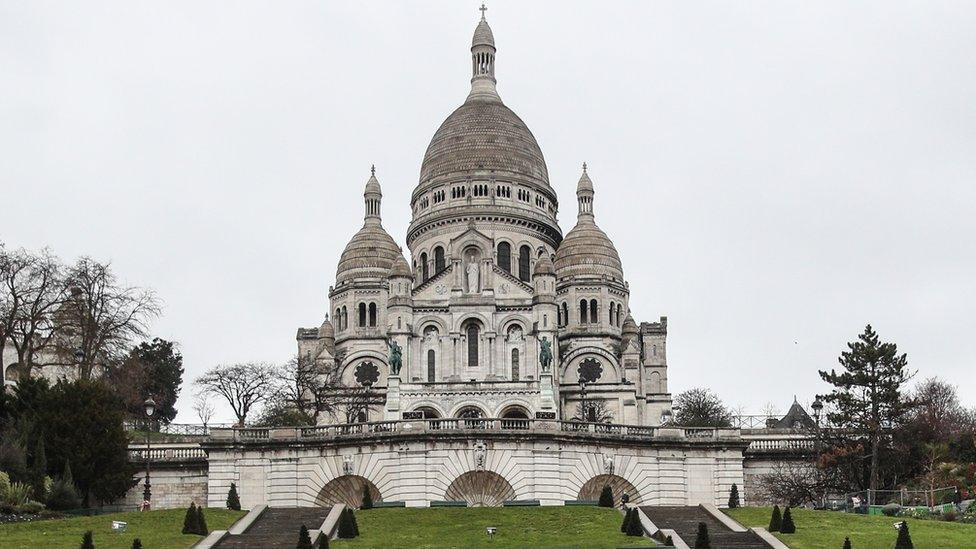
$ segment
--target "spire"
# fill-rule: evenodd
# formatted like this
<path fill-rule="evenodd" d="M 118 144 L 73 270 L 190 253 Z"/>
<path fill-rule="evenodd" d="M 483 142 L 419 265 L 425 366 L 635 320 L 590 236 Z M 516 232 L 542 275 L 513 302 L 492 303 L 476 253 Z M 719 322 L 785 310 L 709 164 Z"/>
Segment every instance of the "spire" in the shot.
<path fill-rule="evenodd" d="M 380 210 L 382 194 L 380 186 L 375 174 L 375 164 L 371 168 L 371 175 L 366 184 L 364 192 L 365 206 L 365 218 L 366 224 L 374 224 L 379 225 L 381 220 L 380 215 Z"/>
<path fill-rule="evenodd" d="M 480 9 L 482 13 L 481 19 L 477 25 L 473 36 L 471 49 L 472 55 L 472 88 L 467 100 L 476 99 L 491 101 L 500 101 L 495 86 L 496 82 L 495 75 L 495 57 L 496 51 L 493 34 L 485 16 L 486 8 L 483 3 Z"/>
<path fill-rule="evenodd" d="M 593 184 L 587 173 L 587 165 L 584 161 L 582 168 L 582 174 L 579 180 L 577 188 L 578 206 L 579 206 L 578 217 L 581 221 L 585 219 L 593 220 L 593 203 L 594 191 Z"/>

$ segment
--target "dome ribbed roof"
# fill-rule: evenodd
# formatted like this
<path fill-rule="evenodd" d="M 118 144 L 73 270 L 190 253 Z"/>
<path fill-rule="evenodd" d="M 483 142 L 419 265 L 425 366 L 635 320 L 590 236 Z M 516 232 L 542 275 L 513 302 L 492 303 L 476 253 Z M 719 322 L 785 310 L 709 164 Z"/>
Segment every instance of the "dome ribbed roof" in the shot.
<path fill-rule="evenodd" d="M 495 44 L 492 31 L 486 20 L 482 18 L 475 30 L 472 41 L 472 47 L 483 45 L 495 46 Z"/>
<path fill-rule="evenodd" d="M 600 277 L 607 275 L 623 281 L 622 264 L 617 251 L 612 242 L 602 230 L 591 220 L 581 220 L 565 237 L 556 251 L 554 265 L 558 278 L 570 276 L 593 276 Z"/>
<path fill-rule="evenodd" d="M 402 257 L 399 247 L 393 239 L 380 225 L 367 224 L 355 234 L 345 248 L 338 263 L 336 278 L 338 284 L 357 278 L 387 278 L 396 259 Z"/>
<path fill-rule="evenodd" d="M 420 181 L 425 182 L 435 176 L 451 174 L 469 174 L 476 170 L 487 170 L 518 173 L 549 186 L 548 173 L 543 154 L 535 138 L 525 123 L 510 109 L 501 102 L 471 99 L 454 111 L 439 127 L 428 146 L 422 163 Z"/>
<path fill-rule="evenodd" d="M 552 262 L 548 254 L 545 254 L 539 258 L 535 265 L 533 272 L 533 276 L 546 275 L 555 275 L 555 270 Z"/>
<path fill-rule="evenodd" d="M 390 273 L 389 277 L 401 277 L 412 278 L 413 274 L 409 265 L 401 253 L 397 259 L 395 260 Z"/>

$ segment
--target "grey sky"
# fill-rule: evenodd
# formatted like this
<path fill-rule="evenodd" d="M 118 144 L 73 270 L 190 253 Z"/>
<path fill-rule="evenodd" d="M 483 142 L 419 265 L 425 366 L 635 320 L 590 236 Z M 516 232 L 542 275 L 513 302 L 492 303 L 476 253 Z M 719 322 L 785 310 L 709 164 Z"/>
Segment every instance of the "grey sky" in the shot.
<path fill-rule="evenodd" d="M 672 392 L 706 384 L 731 404 L 756 412 L 769 400 L 785 410 L 795 393 L 803 402 L 824 389 L 815 370 L 835 366 L 837 354 L 869 323 L 907 353 L 920 378 L 939 375 L 958 385 L 966 403 L 976 403 L 973 351 L 976 303 L 976 2 L 515 2 L 494 0 L 487 11 L 498 44 L 497 73 L 500 96 L 528 123 L 544 151 L 553 185 L 561 198 L 560 224 L 565 234 L 576 223 L 575 185 L 584 160 L 595 185 L 597 222 L 617 244 L 631 288 L 631 307 L 638 322 L 669 316 L 669 378 Z M 0 237 L 8 246 L 49 247 L 68 260 L 85 253 L 111 262 L 129 283 L 154 287 L 166 303 L 154 333 L 181 342 L 189 381 L 216 363 L 250 360 L 285 361 L 295 348 L 295 329 L 321 323 L 341 249 L 362 223 L 362 190 L 373 162 L 384 191 L 383 224 L 402 245 L 423 152 L 434 131 L 469 91 L 469 41 L 479 15 L 477 2 L 49 2 L 0 0 L 0 187 L 4 199 Z M 178 421 L 193 420 L 185 398 Z"/>

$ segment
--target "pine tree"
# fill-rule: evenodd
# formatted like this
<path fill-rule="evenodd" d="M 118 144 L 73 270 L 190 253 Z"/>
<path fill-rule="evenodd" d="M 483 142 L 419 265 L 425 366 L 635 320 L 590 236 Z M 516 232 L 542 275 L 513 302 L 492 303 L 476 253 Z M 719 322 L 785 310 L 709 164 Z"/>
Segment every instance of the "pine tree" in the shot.
<path fill-rule="evenodd" d="M 849 537 L 845 537 L 845 541 L 843 547 L 843 549 L 852 549 L 852 545 L 850 540 Z"/>
<path fill-rule="evenodd" d="M 95 546 L 93 542 L 93 535 L 91 530 L 87 530 L 83 536 L 83 540 L 80 549 L 95 549 Z"/>
<path fill-rule="evenodd" d="M 227 496 L 226 503 L 226 508 L 233 510 L 241 510 L 241 505 L 238 493 L 236 487 L 235 483 L 232 482 Z"/>
<path fill-rule="evenodd" d="M 640 516 L 638 509 L 636 507 L 632 509 L 632 518 L 629 524 L 629 529 L 627 533 L 630 536 L 635 536 L 640 537 L 644 535 L 644 531 L 643 527 L 641 523 Z"/>
<path fill-rule="evenodd" d="M 605 485 L 601 492 L 599 499 L 598 505 L 601 507 L 614 507 L 614 502 L 612 490 L 609 485 Z"/>
<path fill-rule="evenodd" d="M 697 535 L 694 547 L 696 549 L 711 549 L 710 542 L 710 538 L 708 533 L 707 526 L 704 522 L 699 522 Z"/>
<path fill-rule="evenodd" d="M 140 538 L 135 538 L 137 539 L 134 539 L 132 544 L 131 549 L 143 549 L 143 546 Z"/>
<path fill-rule="evenodd" d="M 793 520 L 790 507 L 786 507 L 782 517 L 782 521 L 780 529 L 780 532 L 786 534 L 792 534 L 796 532 L 796 527 Z"/>
<path fill-rule="evenodd" d="M 187 510 L 184 519 L 182 534 L 195 534 L 197 530 L 197 515 L 195 503 L 193 501 Z"/>
<path fill-rule="evenodd" d="M 196 532 L 198 535 L 205 536 L 209 534 L 209 530 L 205 519 L 203 507 L 202 505 L 197 507 L 197 519 L 196 524 L 197 530 Z"/>
<path fill-rule="evenodd" d="M 895 549 L 915 549 L 910 535 L 907 521 L 902 521 L 899 530 L 897 540 L 895 545 Z"/>
<path fill-rule="evenodd" d="M 737 486 L 734 482 L 732 485 L 728 502 L 728 508 L 732 509 L 740 507 L 740 500 Z"/>
<path fill-rule="evenodd" d="M 309 532 L 307 527 L 303 524 L 300 529 L 296 549 L 313 549 L 312 543 Z"/>
<path fill-rule="evenodd" d="M 774 505 L 772 512 L 771 519 L 768 528 L 768 532 L 779 532 L 781 528 L 782 524 L 782 519 L 781 512 L 778 505 Z"/>
<path fill-rule="evenodd" d="M 632 513 L 633 509 L 628 509 L 625 513 L 623 521 L 620 528 L 621 533 L 627 534 L 630 530 L 629 526 L 632 519 L 633 515 Z"/>
<path fill-rule="evenodd" d="M 361 509 L 366 510 L 373 508 L 373 501 L 371 493 L 368 485 L 364 485 L 363 490 L 363 495 L 362 500 Z"/>

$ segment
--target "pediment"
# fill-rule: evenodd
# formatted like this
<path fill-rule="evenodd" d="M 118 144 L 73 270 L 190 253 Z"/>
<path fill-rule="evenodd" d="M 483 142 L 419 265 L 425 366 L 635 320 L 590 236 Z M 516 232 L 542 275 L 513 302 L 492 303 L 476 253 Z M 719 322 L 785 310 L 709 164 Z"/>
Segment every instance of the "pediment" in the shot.
<path fill-rule="evenodd" d="M 447 267 L 413 290 L 412 296 L 414 300 L 433 301 L 450 299 L 452 285 L 451 274 L 453 271 L 453 265 L 448 265 Z"/>

